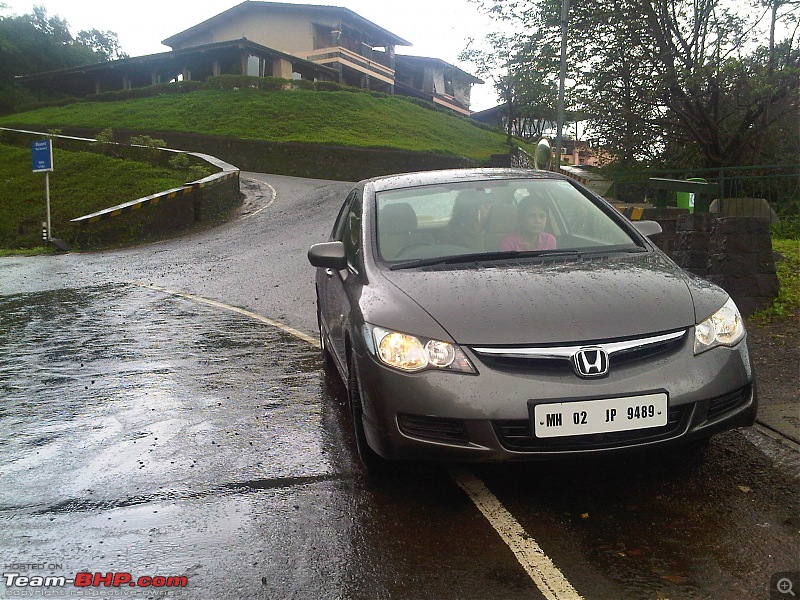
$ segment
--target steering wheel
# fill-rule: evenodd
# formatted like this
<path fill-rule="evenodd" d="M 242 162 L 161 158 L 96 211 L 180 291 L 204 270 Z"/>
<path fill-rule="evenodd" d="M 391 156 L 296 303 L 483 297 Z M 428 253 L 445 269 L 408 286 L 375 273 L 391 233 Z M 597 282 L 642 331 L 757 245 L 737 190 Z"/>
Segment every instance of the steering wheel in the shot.
<path fill-rule="evenodd" d="M 416 240 L 405 245 L 398 250 L 395 254 L 393 258 L 399 258 L 408 251 L 416 247 L 423 246 L 430 246 L 434 245 L 434 242 L 427 240 Z"/>

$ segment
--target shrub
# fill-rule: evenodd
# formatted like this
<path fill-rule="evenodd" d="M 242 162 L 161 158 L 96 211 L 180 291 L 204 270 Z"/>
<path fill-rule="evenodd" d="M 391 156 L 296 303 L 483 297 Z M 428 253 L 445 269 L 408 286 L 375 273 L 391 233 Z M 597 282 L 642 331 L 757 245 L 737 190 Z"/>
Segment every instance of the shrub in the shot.
<path fill-rule="evenodd" d="M 105 92 L 98 94 L 87 96 L 86 100 L 93 102 L 111 102 L 132 99 L 154 97 L 169 94 L 175 94 L 186 93 L 198 90 L 207 89 L 207 83 L 200 81 L 182 81 L 178 82 L 173 82 L 156 84 L 149 86 L 134 88 L 127 90 L 122 90 Z"/>
<path fill-rule="evenodd" d="M 286 79 L 270 77 L 261 77 L 241 75 L 219 75 L 208 78 L 206 83 L 209 88 L 219 90 L 256 89 L 269 91 L 283 89 L 290 83 Z"/>
<path fill-rule="evenodd" d="M 315 89 L 318 91 L 341 91 L 344 87 L 338 83 L 330 81 L 315 81 Z"/>
<path fill-rule="evenodd" d="M 132 136 L 129 142 L 131 146 L 142 146 L 146 149 L 146 153 L 149 163 L 154 166 L 158 166 L 161 158 L 161 153 L 159 149 L 166 147 L 166 141 L 159 139 L 155 139 L 147 135 L 140 136 Z"/>
<path fill-rule="evenodd" d="M 296 90 L 312 90 L 312 91 L 316 89 L 316 85 L 314 81 L 303 79 L 296 79 L 292 81 L 292 88 Z"/>
<path fill-rule="evenodd" d="M 772 226 L 772 234 L 775 239 L 800 240 L 800 216 L 795 215 L 793 216 L 783 216 L 778 223 Z"/>

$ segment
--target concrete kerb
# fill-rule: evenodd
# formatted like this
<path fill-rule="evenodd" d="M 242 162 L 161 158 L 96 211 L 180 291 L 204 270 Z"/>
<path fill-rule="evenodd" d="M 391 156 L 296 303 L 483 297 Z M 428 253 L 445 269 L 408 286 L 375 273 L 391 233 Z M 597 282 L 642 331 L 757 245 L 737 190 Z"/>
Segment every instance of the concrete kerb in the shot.
<path fill-rule="evenodd" d="M 158 148 L 159 151 L 190 155 L 205 161 L 222 171 L 196 181 L 186 183 L 181 187 L 171 189 L 141 198 L 123 203 L 86 215 L 71 219 L 71 222 L 84 226 L 101 220 L 118 216 L 124 213 L 150 206 L 156 205 L 163 201 L 171 200 L 180 196 L 191 194 L 198 190 L 225 182 L 235 177 L 238 181 L 240 171 L 237 167 L 210 155 L 167 148 Z M 35 136 L 41 136 L 90 143 L 96 143 L 97 139 L 33 131 L 0 127 L 0 131 L 6 131 Z M 134 147 L 146 148 L 146 146 L 130 144 Z M 126 145 L 115 142 L 107 142 L 114 145 Z"/>

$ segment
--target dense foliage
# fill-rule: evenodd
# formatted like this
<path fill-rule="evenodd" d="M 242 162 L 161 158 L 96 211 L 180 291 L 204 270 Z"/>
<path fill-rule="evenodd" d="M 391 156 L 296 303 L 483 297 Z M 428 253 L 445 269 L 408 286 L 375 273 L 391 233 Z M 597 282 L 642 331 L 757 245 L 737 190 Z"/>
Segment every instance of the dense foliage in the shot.
<path fill-rule="evenodd" d="M 80 32 L 74 36 L 70 33 L 68 22 L 56 16 L 49 16 L 43 6 L 35 6 L 32 13 L 19 16 L 0 16 L 0 113 L 9 111 L 18 105 L 33 100 L 29 92 L 14 82 L 16 76 L 25 75 L 117 59 L 126 56 L 120 47 L 115 33 L 94 29 Z M 0 14 L 7 8 L 0 4 Z"/>
<path fill-rule="evenodd" d="M 684 163 L 714 167 L 781 162 L 799 153 L 797 132 L 800 103 L 800 46 L 798 42 L 798 19 L 800 4 L 797 0 L 754 0 L 737 5 L 721 0 L 572 0 L 569 15 L 568 108 L 589 118 L 591 140 L 611 150 L 620 162 Z M 499 92 L 512 104 L 516 116 L 529 114 L 552 118 L 559 61 L 561 0 L 477 0 L 508 32 L 489 36 L 483 49 L 473 44 L 462 56 L 477 63 L 479 72 L 502 72 L 495 80 Z"/>

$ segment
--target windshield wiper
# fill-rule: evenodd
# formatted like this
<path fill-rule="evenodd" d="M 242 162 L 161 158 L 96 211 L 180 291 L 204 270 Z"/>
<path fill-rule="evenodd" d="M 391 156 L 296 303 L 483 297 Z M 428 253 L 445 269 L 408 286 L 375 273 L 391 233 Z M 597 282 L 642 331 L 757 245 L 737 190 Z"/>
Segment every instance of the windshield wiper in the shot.
<path fill-rule="evenodd" d="M 542 256 L 580 256 L 579 250 L 565 250 L 551 249 L 549 250 L 515 251 L 517 250 L 470 253 L 442 257 L 415 259 L 390 265 L 390 270 L 398 270 L 410 268 L 439 265 L 467 263 Z"/>

